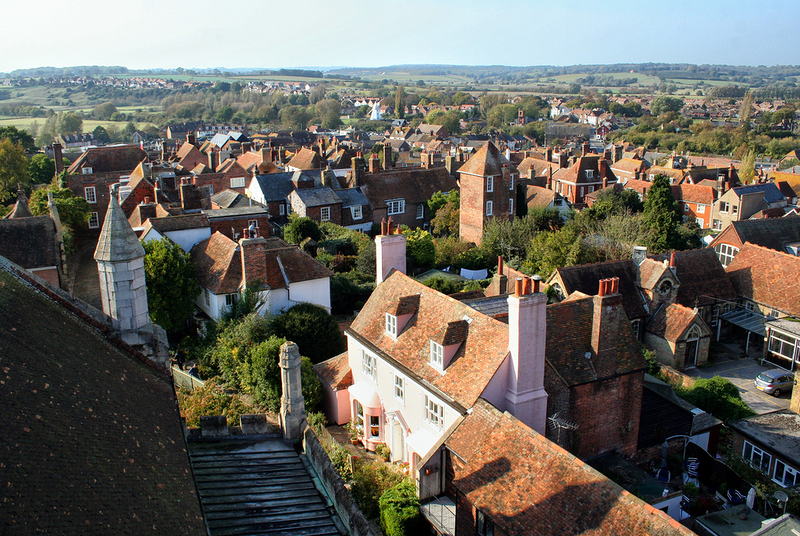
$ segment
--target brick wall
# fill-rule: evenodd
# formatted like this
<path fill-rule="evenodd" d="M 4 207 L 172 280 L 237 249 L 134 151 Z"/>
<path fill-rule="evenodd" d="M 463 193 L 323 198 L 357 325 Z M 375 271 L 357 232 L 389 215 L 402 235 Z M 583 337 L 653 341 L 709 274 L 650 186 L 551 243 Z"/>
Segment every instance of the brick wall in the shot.
<path fill-rule="evenodd" d="M 462 240 L 474 242 L 480 244 L 483 230 L 486 195 L 485 188 L 485 179 L 482 177 L 477 177 L 470 175 L 462 174 L 460 185 L 460 236 Z"/>
<path fill-rule="evenodd" d="M 241 236 L 244 229 L 249 227 L 249 221 L 254 220 L 258 222 L 257 226 L 262 236 L 270 236 L 270 231 L 269 218 L 266 214 L 262 216 L 253 216 L 237 218 L 214 219 L 210 219 L 209 222 L 212 234 L 218 231 L 232 240 L 236 240 L 233 233 L 235 233 Z"/>
<path fill-rule="evenodd" d="M 569 418 L 578 425 L 572 451 L 578 457 L 584 459 L 615 449 L 628 456 L 635 454 L 637 446 L 641 408 L 641 393 L 643 381 L 643 372 L 638 372 L 574 387 L 572 393 Z M 602 413 L 598 413 L 598 408 L 602 408 Z"/>

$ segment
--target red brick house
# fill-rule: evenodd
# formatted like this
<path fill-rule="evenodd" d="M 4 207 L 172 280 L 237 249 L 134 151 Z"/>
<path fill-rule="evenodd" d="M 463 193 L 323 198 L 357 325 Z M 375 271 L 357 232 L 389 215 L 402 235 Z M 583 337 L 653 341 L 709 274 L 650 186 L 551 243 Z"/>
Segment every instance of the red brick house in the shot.
<path fill-rule="evenodd" d="M 76 196 L 83 197 L 88 201 L 92 208 L 88 225 L 90 229 L 101 229 L 108 206 L 111 186 L 119 182 L 124 177 L 129 176 L 140 163 L 147 159 L 147 153 L 137 146 L 116 146 L 108 147 L 90 148 L 77 159 L 67 170 L 69 188 L 74 192 Z"/>
<path fill-rule="evenodd" d="M 616 183 L 617 179 L 610 167 L 610 161 L 600 156 L 580 156 L 571 167 L 560 169 L 553 174 L 553 186 L 556 192 L 564 196 L 571 205 L 576 208 L 582 208 L 586 206 L 585 196 L 595 191 Z"/>
<path fill-rule="evenodd" d="M 515 207 L 517 172 L 500 152 L 491 140 L 484 145 L 462 166 L 458 169 L 460 193 L 460 236 L 462 240 L 480 244 L 486 222 L 492 218 L 509 219 L 513 216 Z"/>
<path fill-rule="evenodd" d="M 331 222 L 342 226 L 342 201 L 332 188 L 325 186 L 295 189 L 288 196 L 289 202 L 293 212 L 302 217 L 308 217 L 318 222 Z"/>
<path fill-rule="evenodd" d="M 790 215 L 780 218 L 760 219 L 740 221 L 734 221 L 719 234 L 709 245 L 716 253 L 723 267 L 729 265 L 746 242 L 774 250 L 786 252 L 796 256 L 800 254 L 800 216 L 794 215 Z"/>
<path fill-rule="evenodd" d="M 694 221 L 699 225 L 701 229 L 711 229 L 713 218 L 713 210 L 716 192 L 715 188 L 707 185 L 697 185 L 686 183 L 671 186 L 672 194 L 677 203 L 684 222 Z"/>

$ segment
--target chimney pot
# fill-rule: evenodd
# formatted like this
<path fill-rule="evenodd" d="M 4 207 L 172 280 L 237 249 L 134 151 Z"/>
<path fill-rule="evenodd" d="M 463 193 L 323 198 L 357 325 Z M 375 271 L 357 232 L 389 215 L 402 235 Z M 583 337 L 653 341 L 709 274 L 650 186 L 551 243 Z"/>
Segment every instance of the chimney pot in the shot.
<path fill-rule="evenodd" d="M 519 277 L 515 279 L 515 295 L 516 297 L 520 297 L 525 294 L 524 293 L 523 284 L 523 279 Z"/>
<path fill-rule="evenodd" d="M 503 261 L 502 256 L 498 256 L 498 269 L 497 273 L 500 275 L 502 275 L 503 271 Z"/>
<path fill-rule="evenodd" d="M 598 294 L 600 296 L 606 296 L 607 280 L 604 279 L 599 281 L 599 285 Z"/>
<path fill-rule="evenodd" d="M 537 275 L 535 275 L 531 278 L 533 282 L 533 293 L 539 293 L 541 290 L 541 284 L 542 280 L 541 276 Z"/>

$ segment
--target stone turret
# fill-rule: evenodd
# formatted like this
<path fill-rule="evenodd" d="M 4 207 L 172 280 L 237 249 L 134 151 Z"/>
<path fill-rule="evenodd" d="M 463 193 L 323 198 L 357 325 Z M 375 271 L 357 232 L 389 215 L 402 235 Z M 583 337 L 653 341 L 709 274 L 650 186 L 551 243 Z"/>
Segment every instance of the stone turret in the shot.
<path fill-rule="evenodd" d="M 163 329 L 154 327 L 149 318 L 144 267 L 145 251 L 134 233 L 117 201 L 116 191 L 111 197 L 103 226 L 94 255 L 98 266 L 103 312 L 112 318 L 112 324 L 118 335 L 125 343 L 138 348 L 154 361 L 164 366 L 168 365 L 165 344 L 160 343 L 166 339 Z"/>

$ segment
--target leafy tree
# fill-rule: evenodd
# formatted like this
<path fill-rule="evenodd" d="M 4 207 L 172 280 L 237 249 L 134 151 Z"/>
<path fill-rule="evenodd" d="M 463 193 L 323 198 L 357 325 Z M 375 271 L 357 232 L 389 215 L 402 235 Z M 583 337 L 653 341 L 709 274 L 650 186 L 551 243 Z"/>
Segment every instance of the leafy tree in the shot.
<path fill-rule="evenodd" d="M 459 201 L 459 194 L 458 190 L 452 190 L 446 194 L 440 191 L 435 192 L 428 201 L 425 202 L 430 211 L 432 219 L 436 215 L 437 211 L 450 201 Z"/>
<path fill-rule="evenodd" d="M 305 129 L 312 117 L 306 106 L 295 105 L 283 107 L 278 114 L 282 125 L 288 128 Z"/>
<path fill-rule="evenodd" d="M 751 149 L 743 156 L 739 170 L 739 177 L 744 184 L 749 184 L 755 180 L 755 152 Z"/>
<path fill-rule="evenodd" d="M 406 248 L 408 262 L 411 266 L 413 272 L 417 268 L 429 268 L 433 266 L 435 261 L 435 248 L 431 234 L 427 231 L 422 229 L 412 229 L 406 228 L 401 232 L 407 237 Z"/>
<path fill-rule="evenodd" d="M 644 203 L 644 220 L 651 230 L 648 246 L 653 253 L 661 253 L 674 247 L 678 244 L 677 228 L 681 221 L 678 205 L 672 194 L 670 185 L 667 177 L 663 175 L 657 175 L 653 180 Z"/>
<path fill-rule="evenodd" d="M 375 287 L 375 279 L 360 272 L 354 270 L 350 272 L 335 274 L 331 279 L 331 293 L 332 313 L 350 315 L 356 309 L 360 309 L 367 300 Z"/>
<path fill-rule="evenodd" d="M 419 508 L 419 500 L 414 482 L 407 478 L 387 490 L 380 496 L 379 502 L 381 527 L 387 536 L 403 536 L 409 534 L 418 534 L 422 532 L 422 519 Z"/>
<path fill-rule="evenodd" d="M 434 233 L 439 236 L 447 235 L 448 236 L 457 236 L 459 232 L 460 218 L 460 208 L 459 193 L 454 190 L 448 195 L 446 203 L 435 211 L 435 215 L 431 220 L 432 228 Z"/>
<path fill-rule="evenodd" d="M 741 127 L 745 132 L 750 130 L 750 122 L 752 114 L 752 110 L 754 99 L 752 92 L 748 91 L 745 95 L 739 109 L 739 122 Z"/>
<path fill-rule="evenodd" d="M 665 112 L 671 112 L 669 111 L 679 112 L 682 110 L 684 103 L 682 99 L 678 97 L 673 97 L 661 95 L 662 96 L 655 97 L 651 103 L 650 109 L 652 115 L 657 116 Z"/>
<path fill-rule="evenodd" d="M 611 187 L 598 193 L 596 200 L 591 206 L 581 211 L 580 216 L 581 220 L 585 222 L 590 222 L 602 220 L 612 215 L 627 214 L 632 214 L 642 212 L 643 205 L 636 190 L 628 189 L 617 191 Z"/>
<path fill-rule="evenodd" d="M 589 260 L 589 250 L 585 245 L 581 236 L 573 227 L 569 226 L 555 232 L 546 231 L 538 233 L 530 243 L 526 260 L 522 267 L 523 271 L 530 273 L 536 273 L 545 278 L 549 277 L 551 273 L 560 267 L 582 264 Z"/>
<path fill-rule="evenodd" d="M 241 415 L 255 413 L 262 409 L 253 406 L 244 401 L 240 395 L 227 393 L 213 378 L 205 382 L 205 385 L 192 391 L 180 390 L 177 394 L 181 415 L 186 421 L 186 425 L 191 428 L 200 428 L 200 416 L 225 415 L 229 426 L 238 426 Z"/>
<path fill-rule="evenodd" d="M 52 184 L 45 188 L 34 190 L 29 201 L 30 212 L 35 216 L 49 214 L 48 201 L 48 193 L 52 193 L 53 197 L 63 228 L 63 237 L 65 250 L 69 255 L 75 251 L 75 233 L 86 228 L 91 208 L 88 202 L 82 197 L 77 196 L 68 188 L 63 188 L 56 184 Z"/>
<path fill-rule="evenodd" d="M 17 191 L 18 183 L 26 187 L 30 181 L 28 170 L 28 162 L 21 142 L 14 142 L 8 138 L 0 140 L 0 203 L 5 201 L 14 197 Z"/>
<path fill-rule="evenodd" d="M 216 115 L 216 120 L 221 123 L 227 123 L 233 118 L 234 112 L 231 106 L 225 106 L 219 110 Z"/>
<path fill-rule="evenodd" d="M 4 127 L 0 127 L 0 140 L 8 139 L 15 144 L 19 143 L 28 154 L 36 151 L 36 145 L 32 136 L 26 130 L 19 130 L 14 126 L 8 126 Z"/>
<path fill-rule="evenodd" d="M 55 161 L 45 154 L 36 154 L 31 159 L 27 166 L 27 168 L 31 183 L 36 184 L 42 184 L 50 182 L 55 176 Z"/>
<path fill-rule="evenodd" d="M 625 211 L 618 214 L 612 214 L 604 219 L 591 222 L 584 227 L 584 233 L 591 238 L 594 248 L 594 254 L 601 259 L 606 261 L 630 258 L 633 246 L 648 243 L 650 239 L 651 230 L 645 223 L 642 213 L 632 213 Z"/>
<path fill-rule="evenodd" d="M 94 138 L 105 143 L 109 143 L 111 141 L 111 137 L 106 129 L 103 126 L 99 125 L 92 131 Z"/>
<path fill-rule="evenodd" d="M 318 363 L 345 351 L 345 341 L 336 321 L 325 309 L 317 305 L 308 303 L 302 303 L 294 306 L 283 313 L 275 316 L 270 320 L 269 327 L 271 333 L 296 343 L 302 354 L 310 358 L 313 363 Z"/>
<path fill-rule="evenodd" d="M 311 90 L 309 98 L 311 104 L 315 104 L 324 99 L 326 91 L 326 86 L 322 84 L 318 84 Z"/>
<path fill-rule="evenodd" d="M 112 115 L 118 111 L 116 107 L 113 103 L 109 101 L 101 104 L 95 107 L 92 111 L 92 116 L 100 120 L 107 120 L 111 119 Z"/>
<path fill-rule="evenodd" d="M 170 331 L 182 331 L 186 322 L 193 313 L 195 308 L 194 301 L 200 290 L 195 274 L 195 269 L 188 253 L 184 252 L 181 247 L 165 237 L 159 241 L 151 240 L 143 243 L 146 255 L 144 260 L 149 312 L 153 322 Z"/>
<path fill-rule="evenodd" d="M 394 105 L 396 113 L 399 118 L 404 118 L 405 110 L 405 95 L 404 86 L 400 85 L 397 89 L 395 95 L 394 101 Z"/>
<path fill-rule="evenodd" d="M 317 222 L 308 217 L 297 217 L 292 219 L 288 225 L 284 229 L 284 240 L 289 243 L 294 244 L 299 244 L 306 238 L 310 238 L 318 243 L 322 235 Z"/>

